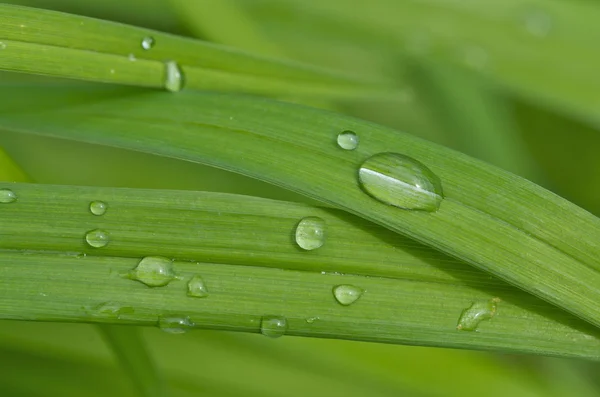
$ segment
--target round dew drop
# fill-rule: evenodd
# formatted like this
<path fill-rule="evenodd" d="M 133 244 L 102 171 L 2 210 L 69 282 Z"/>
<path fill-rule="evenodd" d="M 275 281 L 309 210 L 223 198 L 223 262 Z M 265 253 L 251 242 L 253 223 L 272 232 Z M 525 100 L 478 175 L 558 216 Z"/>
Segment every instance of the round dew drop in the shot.
<path fill-rule="evenodd" d="M 339 147 L 345 150 L 352 150 L 356 149 L 359 143 L 359 138 L 357 134 L 352 131 L 347 130 L 340 133 L 337 137 L 337 143 Z"/>
<path fill-rule="evenodd" d="M 440 178 L 422 163 L 410 157 L 395 153 L 380 153 L 370 157 L 359 167 L 358 177 L 360 186 L 367 194 L 381 202 L 404 209 L 413 210 L 422 210 L 430 212 L 438 210 L 443 199 L 443 192 Z"/>
<path fill-rule="evenodd" d="M 16 201 L 17 200 L 17 196 L 16 195 L 13 191 L 9 189 L 3 188 L 4 189 L 0 189 L 0 203 L 5 204 L 12 203 Z"/>
<path fill-rule="evenodd" d="M 273 338 L 277 338 L 282 336 L 286 333 L 288 328 L 287 319 L 281 316 L 265 316 L 261 318 L 260 332 L 264 335 Z"/>
<path fill-rule="evenodd" d="M 165 67 L 164 88 L 168 91 L 172 92 L 176 92 L 180 91 L 183 87 L 184 83 L 184 78 L 183 73 L 179 65 L 174 61 L 165 61 Z"/>
<path fill-rule="evenodd" d="M 141 42 L 141 47 L 145 50 L 149 50 L 154 47 L 155 42 L 154 38 L 150 36 L 147 36 L 143 38 Z"/>
<path fill-rule="evenodd" d="M 198 275 L 194 275 L 190 280 L 187 285 L 188 289 L 187 295 L 191 297 L 204 298 L 208 296 L 208 291 L 203 279 Z"/>
<path fill-rule="evenodd" d="M 172 261 L 170 259 L 163 257 L 144 257 L 138 264 L 129 274 L 129 278 L 140 282 L 150 287 L 156 287 L 165 286 L 175 279 L 176 279 L 176 274 L 174 270 Z"/>
<path fill-rule="evenodd" d="M 338 285 L 333 288 L 333 294 L 335 298 L 338 303 L 344 306 L 349 306 L 355 302 L 361 297 L 364 292 L 361 288 L 351 285 Z"/>
<path fill-rule="evenodd" d="M 305 217 L 297 224 L 295 232 L 295 240 L 299 247 L 305 250 L 314 250 L 324 245 L 326 234 L 326 223 L 322 218 L 316 217 Z"/>
<path fill-rule="evenodd" d="M 90 211 L 93 215 L 100 216 L 104 215 L 105 214 L 108 207 L 106 203 L 101 201 L 94 201 L 90 203 Z"/>
<path fill-rule="evenodd" d="M 164 316 L 159 318 L 158 326 L 162 331 L 173 334 L 181 334 L 186 332 L 194 327 L 195 325 L 188 316 Z"/>
<path fill-rule="evenodd" d="M 99 229 L 94 230 L 90 231 L 86 234 L 85 239 L 88 245 L 95 248 L 102 248 L 108 245 L 110 240 L 108 233 L 104 231 Z"/>

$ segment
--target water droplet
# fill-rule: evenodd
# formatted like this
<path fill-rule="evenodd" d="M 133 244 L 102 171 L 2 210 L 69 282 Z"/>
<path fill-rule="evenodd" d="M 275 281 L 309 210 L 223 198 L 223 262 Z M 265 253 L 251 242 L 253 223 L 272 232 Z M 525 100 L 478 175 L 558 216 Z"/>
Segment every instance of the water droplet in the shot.
<path fill-rule="evenodd" d="M 104 215 L 106 212 L 107 208 L 108 208 L 106 203 L 102 201 L 92 201 L 90 204 L 90 212 L 95 215 L 100 216 Z"/>
<path fill-rule="evenodd" d="M 136 56 L 132 53 L 128 54 L 128 60 L 132 62 L 136 61 L 137 60 Z"/>
<path fill-rule="evenodd" d="M 194 327 L 195 325 L 188 316 L 164 316 L 159 318 L 158 325 L 161 330 L 168 333 L 175 334 L 181 334 L 186 332 Z"/>
<path fill-rule="evenodd" d="M 6 204 L 16 202 L 17 198 L 16 194 L 11 190 L 9 189 L 3 188 L 1 189 L 0 190 L 0 203 Z"/>
<path fill-rule="evenodd" d="M 312 324 L 316 321 L 320 319 L 319 317 L 310 317 L 305 319 L 306 323 L 311 324 Z"/>
<path fill-rule="evenodd" d="M 474 46 L 469 46 L 464 49 L 463 58 L 465 65 L 470 68 L 477 70 L 481 70 L 485 68 L 488 62 L 488 54 L 483 48 Z"/>
<path fill-rule="evenodd" d="M 144 257 L 138 264 L 127 276 L 132 279 L 143 283 L 150 287 L 158 287 L 167 285 L 176 278 L 176 274 L 174 270 L 172 261 L 170 259 L 163 257 Z"/>
<path fill-rule="evenodd" d="M 110 69 L 110 74 L 115 74 L 115 69 Z"/>
<path fill-rule="evenodd" d="M 1 42 L 0 43 L 0 50 L 2 50 L 6 49 L 7 45 L 5 43 Z"/>
<path fill-rule="evenodd" d="M 324 220 L 318 217 L 304 217 L 298 224 L 295 231 L 295 240 L 299 247 L 305 250 L 313 250 L 319 248 L 324 244 L 325 240 L 326 224 Z"/>
<path fill-rule="evenodd" d="M 283 336 L 287 331 L 288 326 L 287 321 L 285 317 L 277 316 L 265 316 L 261 318 L 260 332 L 264 335 L 273 338 L 277 338 Z"/>
<path fill-rule="evenodd" d="M 333 288 L 333 294 L 337 302 L 342 305 L 346 306 L 350 305 L 355 302 L 361 297 L 364 292 L 361 288 L 351 285 L 338 285 Z"/>
<path fill-rule="evenodd" d="M 99 229 L 94 230 L 90 231 L 86 234 L 85 239 L 88 244 L 92 247 L 97 248 L 101 248 L 107 246 L 109 242 L 109 237 L 108 233 L 104 231 Z"/>
<path fill-rule="evenodd" d="M 439 177 L 422 163 L 410 157 L 395 153 L 381 153 L 368 158 L 359 168 L 359 182 L 364 191 L 374 198 L 384 203 L 404 209 L 414 210 L 437 211 L 443 199 L 442 185 Z"/>
<path fill-rule="evenodd" d="M 106 317 L 120 319 L 123 314 L 132 314 L 135 312 L 133 307 L 129 306 L 124 306 L 116 302 L 109 301 L 101 304 L 97 306 L 94 310 L 94 314 L 100 315 Z"/>
<path fill-rule="evenodd" d="M 553 27 L 553 21 L 550 15 L 540 10 L 536 10 L 529 13 L 525 16 L 525 27 L 528 32 L 533 35 L 542 38 L 548 36 L 551 31 Z"/>
<path fill-rule="evenodd" d="M 359 138 L 357 134 L 352 131 L 347 130 L 340 133 L 337 137 L 337 142 L 339 147 L 346 150 L 353 150 L 357 148 L 359 142 Z"/>
<path fill-rule="evenodd" d="M 179 66 L 175 61 L 166 61 L 165 64 L 165 89 L 172 92 L 178 92 L 183 88 L 184 82 L 183 72 Z"/>
<path fill-rule="evenodd" d="M 187 285 L 188 289 L 187 296 L 194 297 L 203 298 L 209 296 L 208 291 L 204 282 L 201 276 L 195 274 L 190 280 Z"/>
<path fill-rule="evenodd" d="M 147 36 L 143 38 L 141 42 L 141 47 L 145 50 L 149 50 L 154 47 L 155 42 L 154 38 L 150 36 Z"/>
<path fill-rule="evenodd" d="M 458 330 L 469 331 L 476 331 L 477 328 L 482 321 L 491 319 L 497 313 L 497 304 L 501 300 L 498 298 L 494 298 L 486 301 L 478 301 L 474 302 L 467 308 L 463 310 L 459 318 L 457 328 Z"/>

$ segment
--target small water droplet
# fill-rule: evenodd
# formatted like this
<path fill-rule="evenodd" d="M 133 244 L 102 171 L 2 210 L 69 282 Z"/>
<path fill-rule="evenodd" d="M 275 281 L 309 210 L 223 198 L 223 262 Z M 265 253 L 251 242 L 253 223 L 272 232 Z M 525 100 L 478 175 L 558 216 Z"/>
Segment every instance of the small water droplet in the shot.
<path fill-rule="evenodd" d="M 312 324 L 316 321 L 320 319 L 321 318 L 314 316 L 316 317 L 310 317 L 305 319 L 306 323 L 311 324 Z"/>
<path fill-rule="evenodd" d="M 299 247 L 305 250 L 313 250 L 321 247 L 325 243 L 326 225 L 324 220 L 318 217 L 305 217 L 297 224 L 295 232 L 295 240 Z"/>
<path fill-rule="evenodd" d="M 482 321 L 491 319 L 497 313 L 497 304 L 501 300 L 498 298 L 494 298 L 490 300 L 473 302 L 469 307 L 463 310 L 459 318 L 457 328 L 458 330 L 469 331 L 476 331 L 477 328 Z"/>
<path fill-rule="evenodd" d="M 149 50 L 154 47 L 155 42 L 154 38 L 150 36 L 147 36 L 143 38 L 141 42 L 141 47 L 145 50 Z"/>
<path fill-rule="evenodd" d="M 135 311 L 133 307 L 129 306 L 124 306 L 116 302 L 109 301 L 101 304 L 97 306 L 94 310 L 95 314 L 107 317 L 112 318 L 120 319 L 123 314 L 133 314 Z"/>
<path fill-rule="evenodd" d="M 188 316 L 163 316 L 159 318 L 158 325 L 161 330 L 168 333 L 175 334 L 181 334 L 186 332 L 194 327 L 195 325 Z"/>
<path fill-rule="evenodd" d="M 174 270 L 172 261 L 170 259 L 163 257 L 153 257 L 149 256 L 142 259 L 138 264 L 128 275 L 129 278 L 143 283 L 150 287 L 158 287 L 167 285 L 176 278 L 176 274 Z"/>
<path fill-rule="evenodd" d="M 99 229 L 95 229 L 86 233 L 85 239 L 88 244 L 92 247 L 96 248 L 100 248 L 104 247 L 108 245 L 110 240 L 108 233 L 104 231 Z"/>
<path fill-rule="evenodd" d="M 164 85 L 165 89 L 171 92 L 176 92 L 180 91 L 183 87 L 184 83 L 184 78 L 183 73 L 179 65 L 174 61 L 166 61 L 165 64 L 165 83 Z"/>
<path fill-rule="evenodd" d="M 0 189 L 0 203 L 5 204 L 12 203 L 16 201 L 17 197 L 15 193 L 11 190 L 9 189 L 4 188 Z"/>
<path fill-rule="evenodd" d="M 6 49 L 7 45 L 5 43 L 1 42 L 0 43 L 0 50 L 2 50 Z"/>
<path fill-rule="evenodd" d="M 260 332 L 265 336 L 273 338 L 277 338 L 283 336 L 287 331 L 288 326 L 286 318 L 281 316 L 265 316 L 261 318 Z"/>
<path fill-rule="evenodd" d="M 553 27 L 553 21 L 550 15 L 540 10 L 536 10 L 529 13 L 525 16 L 525 27 L 528 32 L 533 35 L 541 38 L 545 37 L 549 35 Z"/>
<path fill-rule="evenodd" d="M 194 275 L 190 280 L 187 285 L 188 289 L 187 295 L 191 297 L 203 298 L 209 296 L 208 291 L 203 279 L 198 275 Z"/>
<path fill-rule="evenodd" d="M 352 131 L 346 130 L 337 135 L 337 143 L 340 148 L 347 150 L 352 150 L 356 149 L 359 143 L 359 138 L 357 134 Z"/>
<path fill-rule="evenodd" d="M 128 60 L 132 62 L 136 61 L 137 60 L 136 56 L 132 53 L 128 54 Z"/>
<path fill-rule="evenodd" d="M 107 210 L 108 207 L 106 203 L 102 201 L 92 201 L 90 204 L 90 212 L 94 215 L 101 216 L 105 214 Z"/>
<path fill-rule="evenodd" d="M 475 46 L 471 46 L 464 48 L 463 57 L 464 62 L 467 67 L 477 70 L 483 70 L 486 66 L 488 62 L 488 54 L 483 48 Z"/>
<path fill-rule="evenodd" d="M 404 155 L 389 152 L 374 155 L 365 161 L 359 168 L 359 182 L 364 191 L 374 198 L 384 203 L 404 209 L 414 210 L 437 211 L 443 199 L 443 193 L 441 181 L 432 171 L 419 161 Z"/>
<path fill-rule="evenodd" d="M 361 297 L 364 292 L 361 288 L 351 285 L 338 285 L 333 288 L 333 294 L 337 302 L 344 306 L 348 306 L 357 301 Z"/>

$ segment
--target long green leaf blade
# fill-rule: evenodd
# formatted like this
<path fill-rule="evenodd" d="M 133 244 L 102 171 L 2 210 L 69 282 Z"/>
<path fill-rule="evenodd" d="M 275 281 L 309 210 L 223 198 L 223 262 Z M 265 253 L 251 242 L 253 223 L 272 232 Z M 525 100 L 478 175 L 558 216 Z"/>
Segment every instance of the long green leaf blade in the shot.
<path fill-rule="evenodd" d="M 99 100 L 89 91 L 78 91 L 77 104 L 64 108 L 58 98 L 63 97 L 68 104 L 76 97 L 64 95 L 63 87 L 58 90 L 17 87 L 6 89 L 4 98 L 17 97 L 25 93 L 48 99 L 48 108 L 39 107 L 35 109 L 14 101 L 1 103 L 0 126 L 13 130 L 132 149 L 204 163 L 259 178 L 335 205 L 432 246 L 502 278 L 595 324 L 600 326 L 600 279 L 598 257 L 600 253 L 600 221 L 595 216 L 528 181 L 453 151 L 377 125 L 327 112 L 255 98 L 205 93 L 181 93 L 175 96 L 154 92 L 121 91 L 124 99 Z M 374 154 L 396 150 L 422 162 L 441 178 L 445 197 L 439 211 L 432 213 L 402 210 L 375 200 L 363 192 L 357 181 L 358 167 Z M 334 144 L 338 132 L 351 129 L 360 135 L 360 146 L 354 151 L 342 150 Z"/>

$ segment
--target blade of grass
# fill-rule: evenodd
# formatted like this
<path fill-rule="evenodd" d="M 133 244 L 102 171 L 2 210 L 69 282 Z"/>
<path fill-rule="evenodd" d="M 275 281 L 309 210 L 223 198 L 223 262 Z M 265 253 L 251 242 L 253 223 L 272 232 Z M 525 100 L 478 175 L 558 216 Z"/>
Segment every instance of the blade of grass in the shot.
<path fill-rule="evenodd" d="M 0 146 L 0 181 L 21 182 L 28 181 L 29 179 L 26 174 L 22 171 L 18 165 L 12 161 L 12 160 Z"/>
<path fill-rule="evenodd" d="M 391 91 L 385 87 L 329 71 L 295 63 L 257 57 L 213 44 L 191 39 L 96 19 L 32 8 L 0 4 L 0 46 L 3 55 L 0 59 L 0 70 L 46 74 L 55 76 L 149 87 L 162 88 L 168 85 L 169 70 L 164 62 L 168 60 L 178 61 L 183 82 L 187 88 L 210 90 L 231 90 L 273 95 L 286 96 L 338 97 L 379 95 Z"/>
<path fill-rule="evenodd" d="M 456 152 L 374 124 L 323 111 L 263 99 L 232 95 L 184 92 L 177 95 L 165 95 L 159 92 L 119 91 L 126 99 L 96 100 L 89 88 L 76 94 L 79 105 L 64 106 L 58 98 L 67 96 L 64 89 L 9 87 L 5 98 L 16 98 L 26 93 L 51 100 L 50 110 L 39 107 L 32 109 L 14 100 L 1 103 L 0 128 L 120 147 L 204 163 L 258 178 L 337 206 L 429 245 L 491 273 L 596 325 L 600 325 L 600 279 L 598 257 L 600 253 L 600 220 L 577 206 L 526 180 Z M 373 155 L 394 150 L 421 161 L 441 178 L 445 197 L 439 211 L 432 213 L 402 210 L 373 199 L 362 191 L 357 181 L 357 173 L 361 164 Z M 349 129 L 359 133 L 360 146 L 354 151 L 343 151 L 334 144 L 338 132 Z M 71 92 L 68 101 L 74 101 L 75 95 Z"/>
<path fill-rule="evenodd" d="M 189 317 L 198 327 L 259 333 L 263 315 L 279 315 L 287 318 L 291 335 L 522 352 L 599 359 L 600 331 L 528 295 L 469 267 L 383 229 L 338 211 L 263 199 L 223 194 L 175 191 L 99 188 L 19 184 L 3 184 L 17 194 L 17 202 L 0 206 L 1 314 L 3 318 L 45 321 L 82 321 L 99 323 L 153 325 L 163 316 Z M 151 288 L 129 279 L 127 275 L 144 256 L 159 256 L 178 259 L 173 263 L 179 277 L 164 288 Z M 327 223 L 326 245 L 315 251 L 302 251 L 293 242 L 294 230 L 299 220 L 308 216 L 318 216 Z M 497 301 L 498 315 L 480 326 L 480 333 L 457 330 L 457 320 L 473 302 Z M 364 295 L 353 306 L 345 307 L 337 303 L 332 292 L 333 286 L 352 284 L 364 290 Z M 203 278 L 209 297 L 202 299 L 187 296 L 187 284 L 195 274 Z M 97 228 L 109 234 L 109 244 L 101 248 L 88 247 L 85 242 L 86 233 Z M 102 199 L 109 206 L 105 215 L 97 216 L 89 212 L 89 202 Z"/>

